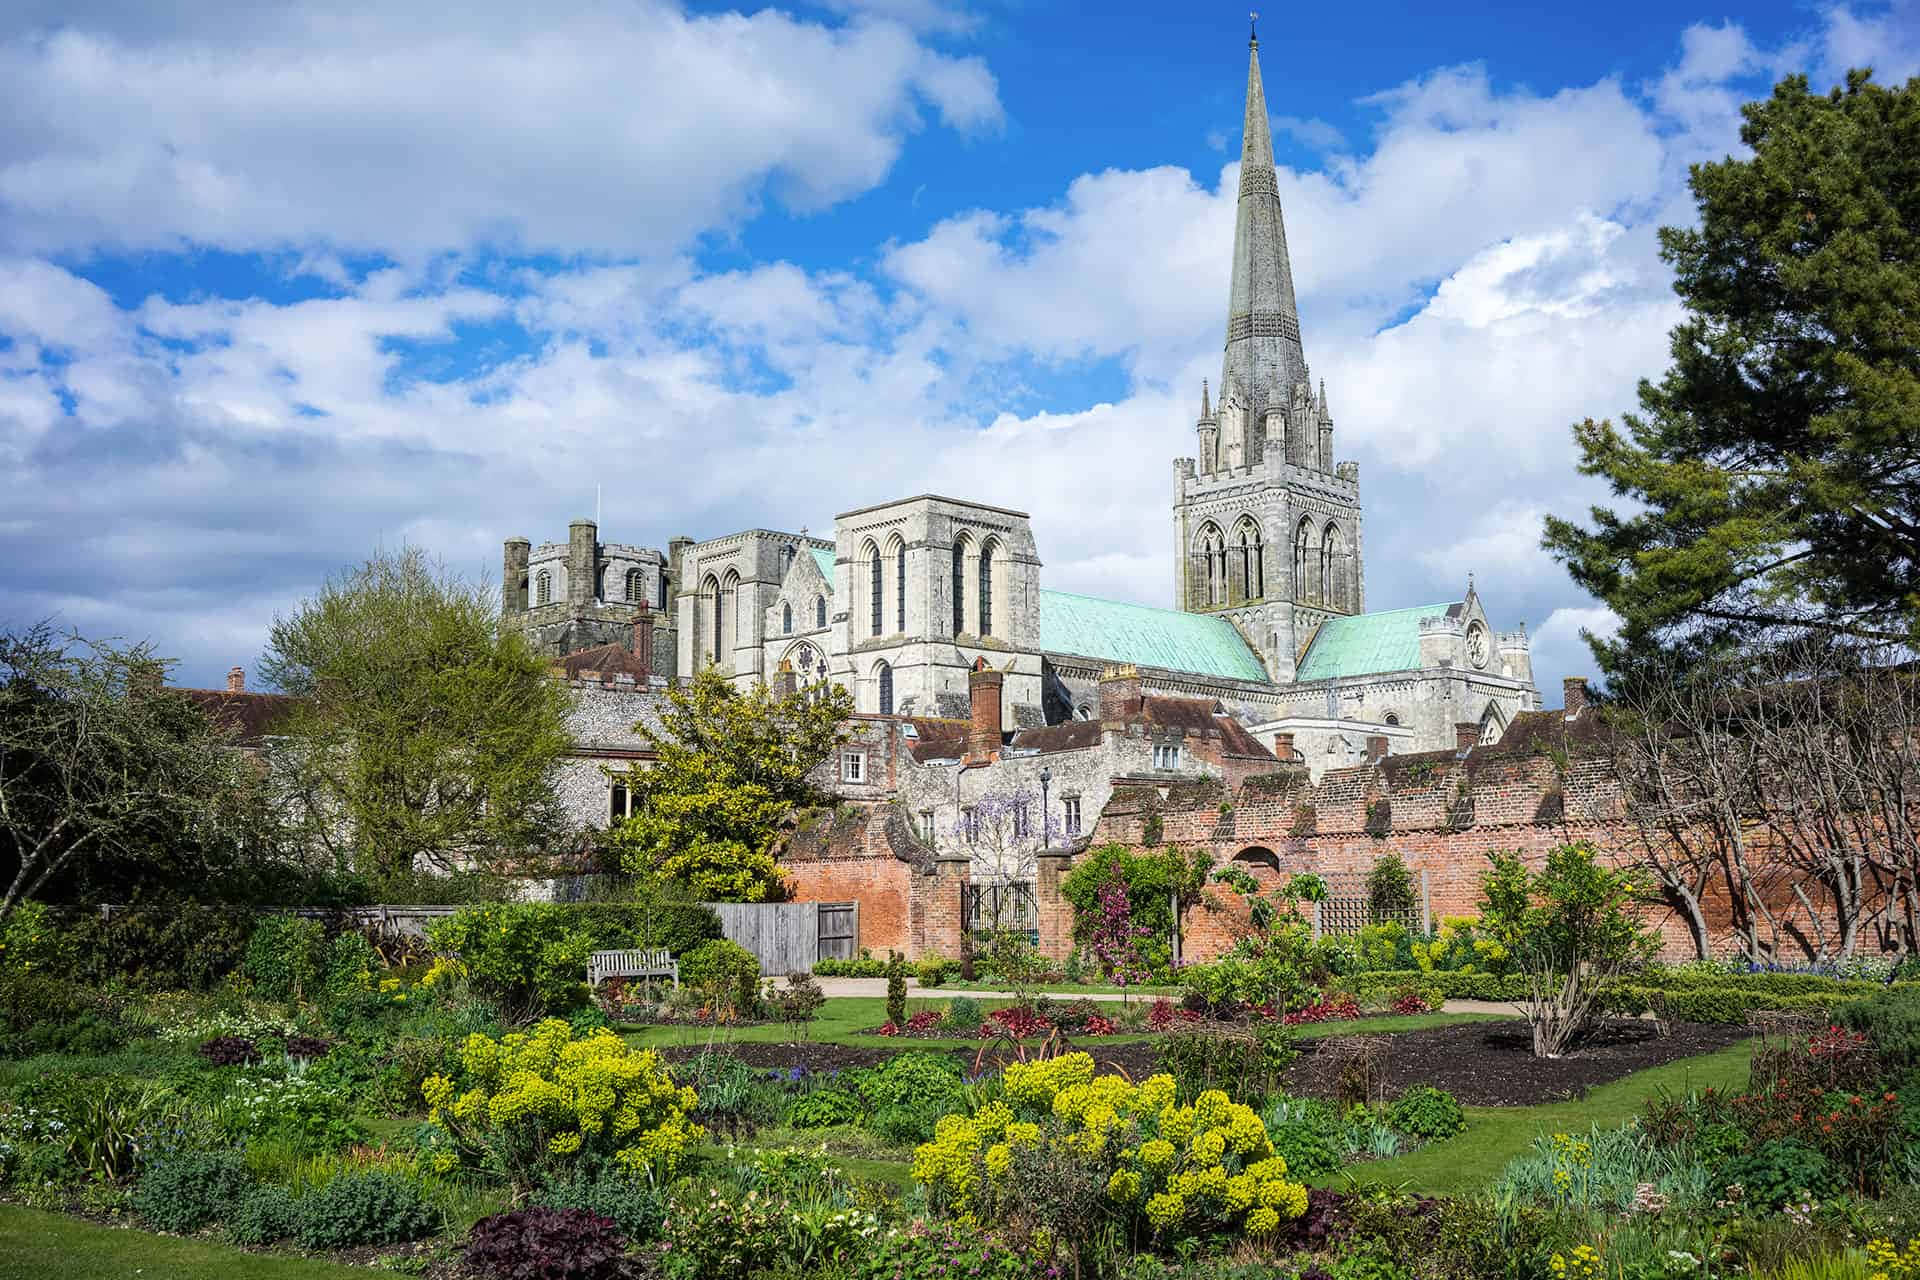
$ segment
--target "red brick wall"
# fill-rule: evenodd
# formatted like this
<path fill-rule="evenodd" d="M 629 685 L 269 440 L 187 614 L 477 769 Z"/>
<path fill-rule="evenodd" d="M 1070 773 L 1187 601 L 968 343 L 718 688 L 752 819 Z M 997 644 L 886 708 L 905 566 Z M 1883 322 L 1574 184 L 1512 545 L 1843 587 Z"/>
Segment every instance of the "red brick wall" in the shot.
<path fill-rule="evenodd" d="M 906 951 L 910 944 L 910 918 L 913 866 L 887 855 L 798 863 L 789 867 L 788 896 L 795 901 L 858 902 L 858 945 L 879 954 L 894 949 Z"/>

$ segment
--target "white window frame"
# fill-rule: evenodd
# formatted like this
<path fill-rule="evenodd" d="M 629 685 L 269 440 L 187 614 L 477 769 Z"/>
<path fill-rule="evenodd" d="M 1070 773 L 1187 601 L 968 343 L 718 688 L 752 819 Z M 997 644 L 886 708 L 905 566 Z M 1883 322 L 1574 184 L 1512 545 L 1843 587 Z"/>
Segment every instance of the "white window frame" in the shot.
<path fill-rule="evenodd" d="M 919 819 L 920 835 L 923 841 L 931 843 L 936 837 L 935 814 L 933 810 L 928 809 L 919 811 Z"/>
<path fill-rule="evenodd" d="M 1153 748 L 1154 768 L 1158 770 L 1177 770 L 1181 764 L 1181 747 L 1177 744 L 1155 744 Z"/>
<path fill-rule="evenodd" d="M 841 780 L 846 783 L 855 784 L 863 784 L 867 781 L 866 772 L 866 753 L 862 751 L 847 751 L 842 754 L 841 763 Z"/>
<path fill-rule="evenodd" d="M 615 825 L 631 816 L 633 811 L 633 794 L 630 776 L 631 771 L 619 771 L 608 774 L 608 789 L 607 808 L 609 825 Z"/>
<path fill-rule="evenodd" d="M 1076 835 L 1081 833 L 1081 801 L 1079 796 L 1063 797 L 1063 830 L 1065 834 Z"/>

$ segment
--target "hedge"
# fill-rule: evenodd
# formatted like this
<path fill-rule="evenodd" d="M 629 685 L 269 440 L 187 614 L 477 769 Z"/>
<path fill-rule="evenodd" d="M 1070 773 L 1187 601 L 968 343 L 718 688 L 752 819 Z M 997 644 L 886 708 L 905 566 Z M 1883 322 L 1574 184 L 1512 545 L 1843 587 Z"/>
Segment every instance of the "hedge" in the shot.
<path fill-rule="evenodd" d="M 1492 1001 L 1511 1001 L 1524 998 L 1527 988 L 1523 975 L 1498 975 L 1482 972 L 1408 969 L 1404 970 L 1376 970 L 1350 975 L 1338 980 L 1339 985 L 1352 989 L 1355 995 L 1361 997 L 1386 993 L 1398 988 L 1410 985 L 1437 989 L 1444 998 Z"/>
<path fill-rule="evenodd" d="M 1654 1008 L 1656 999 L 1663 1001 L 1665 1015 L 1679 1021 L 1702 1023 L 1745 1024 L 1750 1014 L 1758 1010 L 1793 1011 L 1824 1014 L 1839 1006 L 1865 998 L 1865 993 L 1845 992 L 1783 994 L 1728 986 L 1667 989 L 1630 984 L 1614 984 L 1604 993 L 1603 1000 L 1609 1011 L 1637 1015 Z"/>

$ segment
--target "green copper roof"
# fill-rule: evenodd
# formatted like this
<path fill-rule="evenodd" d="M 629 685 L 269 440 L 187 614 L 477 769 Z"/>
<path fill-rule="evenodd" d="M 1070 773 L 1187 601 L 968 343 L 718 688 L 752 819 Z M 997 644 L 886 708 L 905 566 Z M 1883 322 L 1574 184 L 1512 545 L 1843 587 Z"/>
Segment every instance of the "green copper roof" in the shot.
<path fill-rule="evenodd" d="M 1295 676 L 1300 682 L 1419 668 L 1419 625 L 1421 618 L 1445 614 L 1451 605 L 1445 603 L 1396 610 L 1330 618 L 1320 626 Z"/>
<path fill-rule="evenodd" d="M 1223 616 L 1190 613 L 1106 600 L 1057 591 L 1040 591 L 1040 646 L 1043 651 L 1247 681 L 1266 681 L 1266 671 L 1237 629 Z"/>
<path fill-rule="evenodd" d="M 816 548 L 810 548 L 811 554 L 831 590 L 834 583 L 835 551 Z"/>

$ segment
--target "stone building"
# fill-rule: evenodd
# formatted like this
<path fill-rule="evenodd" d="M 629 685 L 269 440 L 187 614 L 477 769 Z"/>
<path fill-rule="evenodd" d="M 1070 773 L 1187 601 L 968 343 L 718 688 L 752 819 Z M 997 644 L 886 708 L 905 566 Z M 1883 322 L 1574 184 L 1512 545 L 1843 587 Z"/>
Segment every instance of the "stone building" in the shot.
<path fill-rule="evenodd" d="M 662 549 L 601 542 L 593 522 L 575 522 L 565 543 L 506 542 L 502 590 L 507 619 L 558 661 L 589 647 L 625 647 L 637 660 L 628 697 L 711 667 L 737 683 L 841 684 L 860 712 L 853 743 L 826 780 L 848 800 L 884 800 L 905 814 L 891 839 L 966 858 L 981 878 L 1030 877 L 1035 848 L 1090 832 L 1117 786 L 1132 778 L 1235 786 L 1261 770 L 1301 765 L 1312 779 L 1382 757 L 1497 742 L 1516 717 L 1539 708 L 1524 629 L 1496 627 L 1476 587 L 1435 604 L 1368 613 L 1358 465 L 1337 460 L 1331 396 L 1306 363 L 1255 42 L 1250 50 L 1233 263 L 1219 385 L 1201 387 L 1194 456 L 1174 460 L 1174 608 L 1105 600 L 1043 587 L 1041 547 L 1026 513 L 981 501 L 926 494 L 839 513 L 827 537 L 757 528 L 701 540 L 676 535 Z M 578 801 L 581 821 L 604 821 L 612 794 Z"/>

